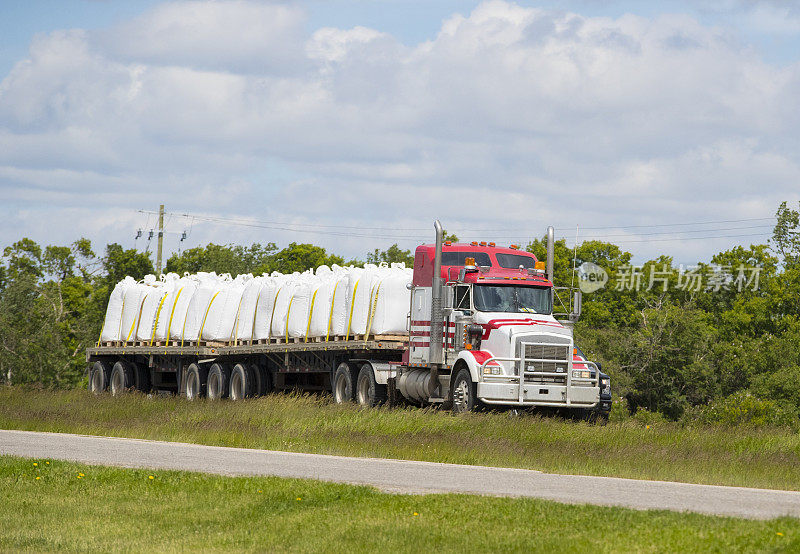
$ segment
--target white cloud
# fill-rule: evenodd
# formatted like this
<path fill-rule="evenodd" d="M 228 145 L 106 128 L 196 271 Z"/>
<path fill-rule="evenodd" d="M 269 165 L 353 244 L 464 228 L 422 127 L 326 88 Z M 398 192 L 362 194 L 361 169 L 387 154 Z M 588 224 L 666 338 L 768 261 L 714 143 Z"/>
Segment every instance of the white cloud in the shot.
<path fill-rule="evenodd" d="M 139 18 L 104 31 L 63 31 L 35 38 L 28 55 L 0 82 L 0 189 L 26 213 L 34 213 L 45 198 L 53 214 L 61 206 L 93 205 L 102 210 L 129 210 L 163 202 L 175 210 L 244 215 L 277 221 L 424 228 L 437 216 L 450 228 L 524 228 L 537 235 L 546 224 L 622 225 L 767 216 L 786 198 L 796 198 L 800 163 L 797 132 L 800 114 L 800 65 L 770 66 L 728 29 L 704 26 L 686 15 L 606 18 L 527 8 L 500 1 L 482 3 L 471 14 L 448 17 L 435 39 L 409 47 L 388 34 L 367 28 L 306 30 L 300 9 L 266 2 L 192 2 L 162 4 Z M 212 227 L 194 232 L 194 241 L 308 240 L 354 256 L 387 243 L 385 238 L 371 240 Z M 117 238 L 118 229 L 98 234 L 91 218 L 66 223 L 51 217 L 53 237 L 87 235 L 103 241 Z M 704 244 L 630 244 L 644 256 L 669 248 L 706 258 L 725 241 Z M 25 225 L 0 226 L 4 243 L 16 240 Z"/>

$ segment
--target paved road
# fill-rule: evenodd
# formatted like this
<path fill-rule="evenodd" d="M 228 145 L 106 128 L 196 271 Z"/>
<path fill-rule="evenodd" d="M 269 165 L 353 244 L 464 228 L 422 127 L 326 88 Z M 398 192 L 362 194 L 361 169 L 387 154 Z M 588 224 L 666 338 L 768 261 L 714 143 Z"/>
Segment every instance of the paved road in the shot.
<path fill-rule="evenodd" d="M 60 459 L 102 465 L 142 468 L 176 469 L 235 476 L 270 475 L 368 485 L 390 492 L 409 493 L 464 493 L 488 495 L 534 497 L 562 502 L 620 506 L 638 509 L 665 509 L 764 519 L 787 515 L 800 517 L 800 492 L 703 485 L 603 477 L 550 474 L 529 470 L 446 464 L 426 462 L 335 456 L 207 446 L 191 444 L 53 433 L 0 430 L 0 454 L 37 458 Z"/>

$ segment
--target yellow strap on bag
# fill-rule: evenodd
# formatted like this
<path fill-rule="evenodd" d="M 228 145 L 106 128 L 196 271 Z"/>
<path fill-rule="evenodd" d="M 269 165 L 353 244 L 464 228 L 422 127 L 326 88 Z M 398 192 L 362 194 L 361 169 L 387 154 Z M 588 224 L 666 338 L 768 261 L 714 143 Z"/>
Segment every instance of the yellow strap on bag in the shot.
<path fill-rule="evenodd" d="M 178 299 L 179 299 L 184 287 L 181 287 L 178 291 L 174 301 L 173 300 L 173 305 L 171 311 L 166 334 L 166 340 L 168 346 L 171 339 L 171 327 L 174 315 L 175 308 L 177 304 Z M 184 328 L 185 326 L 185 319 L 184 321 Z"/>
<path fill-rule="evenodd" d="M 281 286 L 276 293 L 275 297 L 273 301 L 273 306 L 271 314 L 269 327 L 268 332 L 268 340 L 271 336 L 271 331 L 272 323 L 274 318 L 275 306 L 276 306 L 279 295 L 283 287 Z"/>
<path fill-rule="evenodd" d="M 202 334 L 207 317 L 208 313 L 213 302 L 217 296 L 221 291 L 217 291 L 212 297 L 208 305 L 199 331 L 197 340 L 198 342 L 201 340 Z"/>
<path fill-rule="evenodd" d="M 311 303 L 309 311 L 307 328 L 306 333 L 305 342 L 308 342 L 309 335 L 310 331 L 310 327 L 312 319 L 316 295 L 319 289 L 318 287 L 314 292 L 312 296 Z"/>
<path fill-rule="evenodd" d="M 288 326 L 289 317 L 292 305 L 293 304 L 294 294 L 293 294 L 291 298 L 287 309 L 285 327 L 285 339 L 288 344 L 289 332 L 289 324 Z"/>
<path fill-rule="evenodd" d="M 138 313 L 135 317 L 130 330 L 127 336 L 126 341 L 127 342 L 129 341 L 131 336 L 134 335 L 134 341 L 135 339 L 135 331 L 138 331 L 138 325 L 140 321 L 143 304 L 146 298 L 146 294 L 144 299 L 143 297 Z"/>
<path fill-rule="evenodd" d="M 254 340 L 255 328 L 257 319 L 258 307 L 262 289 L 263 291 L 263 287 L 259 291 L 257 298 L 253 316 L 253 321 L 251 329 L 251 335 L 249 343 L 252 345 L 252 341 Z"/>
<path fill-rule="evenodd" d="M 326 341 L 328 343 L 332 324 L 332 317 L 333 311 L 335 304 L 336 291 L 340 280 L 337 280 L 336 284 L 333 291 L 330 310 L 329 319 L 326 337 Z"/>
<path fill-rule="evenodd" d="M 368 316 L 368 321 L 365 338 L 365 342 L 367 340 L 370 334 L 375 312 L 377 307 L 377 302 L 380 289 L 382 281 L 375 287 L 373 287 L 374 293 L 374 299 L 371 294 L 369 317 Z"/>
<path fill-rule="evenodd" d="M 351 304 L 347 329 L 347 334 L 346 332 L 345 340 L 349 340 L 350 331 L 352 322 L 353 311 L 355 302 L 356 294 L 360 281 L 360 277 L 356 282 L 354 288 L 353 295 L 351 300 Z"/>
<path fill-rule="evenodd" d="M 151 332 L 150 346 L 152 347 L 154 340 L 160 315 L 163 305 L 168 293 L 165 293 L 162 297 L 156 312 L 153 328 Z"/>
<path fill-rule="evenodd" d="M 232 338 L 235 345 L 238 344 L 238 323 L 239 315 L 243 298 L 243 293 L 242 293 L 237 309 L 237 313 L 235 317 L 235 321 L 232 330 Z"/>

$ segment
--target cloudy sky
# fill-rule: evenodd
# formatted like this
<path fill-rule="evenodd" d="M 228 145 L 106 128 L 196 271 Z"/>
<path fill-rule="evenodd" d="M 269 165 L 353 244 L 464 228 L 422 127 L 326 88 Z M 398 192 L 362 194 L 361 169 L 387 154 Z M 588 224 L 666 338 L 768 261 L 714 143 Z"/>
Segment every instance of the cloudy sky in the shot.
<path fill-rule="evenodd" d="M 7 245 L 26 235 L 42 243 L 65 244 L 85 235 L 101 246 L 110 241 L 144 250 L 158 204 L 167 205 L 166 252 L 207 243 L 312 242 L 349 257 L 397 242 L 406 249 L 430 240 L 435 217 L 462 238 L 516 243 L 541 235 L 550 223 L 573 244 L 577 224 L 580 239 L 595 237 L 616 242 L 642 260 L 662 252 L 688 264 L 736 244 L 767 241 L 778 203 L 800 199 L 800 1 L 750 0 L 633 2 L 589 0 L 539 2 L 396 0 L 245 1 L 0 0 L 0 244 Z"/>

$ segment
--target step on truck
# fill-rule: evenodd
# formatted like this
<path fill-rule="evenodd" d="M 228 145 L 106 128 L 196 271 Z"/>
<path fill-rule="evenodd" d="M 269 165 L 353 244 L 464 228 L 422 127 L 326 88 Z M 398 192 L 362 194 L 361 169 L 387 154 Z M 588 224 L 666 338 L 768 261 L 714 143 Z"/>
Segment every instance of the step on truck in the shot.
<path fill-rule="evenodd" d="M 575 345 L 572 330 L 581 313 L 581 291 L 553 286 L 554 239 L 552 226 L 547 229 L 547 258 L 545 263 L 517 246 L 500 247 L 491 242 L 444 243 L 442 225 L 435 221 L 435 243 L 416 247 L 406 333 L 390 335 L 331 336 L 313 340 L 282 337 L 247 341 L 144 344 L 136 341 L 104 343 L 86 350 L 90 390 L 97 393 L 107 390 L 116 395 L 128 390 L 172 392 L 191 400 L 202 397 L 240 399 L 262 395 L 274 390 L 330 391 L 337 403 L 356 402 L 365 406 L 406 402 L 421 406 L 438 405 L 463 413 L 482 407 L 513 408 L 547 407 L 605 419 L 611 408 L 610 378 Z"/>

